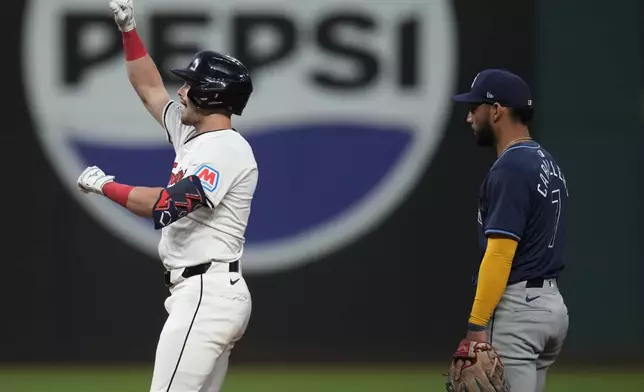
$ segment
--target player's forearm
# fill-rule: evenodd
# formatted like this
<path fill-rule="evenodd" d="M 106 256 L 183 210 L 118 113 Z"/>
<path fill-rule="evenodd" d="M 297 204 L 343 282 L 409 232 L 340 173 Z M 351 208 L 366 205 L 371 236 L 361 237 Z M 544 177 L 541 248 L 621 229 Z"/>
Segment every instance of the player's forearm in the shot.
<path fill-rule="evenodd" d="M 152 217 L 155 204 L 164 188 L 138 187 L 131 186 L 114 182 L 110 182 L 103 187 L 103 194 L 111 200 L 123 206 L 136 215 L 147 218 Z"/>
<path fill-rule="evenodd" d="M 148 218 L 152 218 L 155 204 L 164 188 L 135 187 L 129 196 L 126 206 L 126 208 L 135 214 L 142 217 Z"/>
<path fill-rule="evenodd" d="M 160 74 L 154 62 L 148 53 L 146 48 L 138 34 L 136 29 L 123 33 L 123 40 L 126 62 L 126 66 L 128 78 L 134 89 L 143 102 L 146 103 L 160 92 L 165 92 L 165 88 Z"/>
<path fill-rule="evenodd" d="M 482 330 L 486 327 L 493 312 L 500 300 L 506 287 L 516 249 L 518 244 L 515 240 L 507 238 L 489 238 L 485 254 L 480 266 L 476 293 L 469 321 L 470 330 Z"/>

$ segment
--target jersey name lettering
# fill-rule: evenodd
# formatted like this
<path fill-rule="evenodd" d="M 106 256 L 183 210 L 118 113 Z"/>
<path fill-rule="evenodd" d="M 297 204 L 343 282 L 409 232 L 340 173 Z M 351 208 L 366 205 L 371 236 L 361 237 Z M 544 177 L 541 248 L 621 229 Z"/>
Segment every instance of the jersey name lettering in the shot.
<path fill-rule="evenodd" d="M 553 176 L 560 179 L 563 184 L 567 195 L 568 193 L 567 186 L 565 178 L 559 166 L 555 164 L 552 160 L 546 159 L 545 154 L 541 150 L 537 150 L 537 152 L 541 158 L 543 158 L 541 165 L 540 180 L 537 185 L 537 190 L 543 197 L 547 197 L 548 193 L 548 188 L 551 181 L 551 176 Z"/>

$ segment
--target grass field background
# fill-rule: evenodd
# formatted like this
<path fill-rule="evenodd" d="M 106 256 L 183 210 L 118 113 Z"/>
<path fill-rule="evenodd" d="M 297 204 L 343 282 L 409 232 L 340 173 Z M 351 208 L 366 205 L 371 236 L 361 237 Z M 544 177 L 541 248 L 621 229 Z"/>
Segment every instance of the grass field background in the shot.
<path fill-rule="evenodd" d="M 233 366 L 230 370 L 222 392 L 264 392 L 268 391 L 283 392 L 411 392 L 444 391 L 444 382 L 443 369 L 414 367 L 415 368 L 387 367 L 378 366 L 372 368 L 351 366 L 334 368 L 326 367 L 294 367 L 285 366 L 249 367 Z M 75 366 L 61 367 L 18 367 L 0 366 L 0 392 L 143 392 L 148 390 L 151 368 L 139 366 L 121 367 L 79 367 Z M 578 369 L 570 371 L 553 370 L 550 376 L 547 391 L 552 392 L 591 392 L 644 391 L 644 369 L 620 373 L 607 370 L 595 369 L 589 370 Z"/>

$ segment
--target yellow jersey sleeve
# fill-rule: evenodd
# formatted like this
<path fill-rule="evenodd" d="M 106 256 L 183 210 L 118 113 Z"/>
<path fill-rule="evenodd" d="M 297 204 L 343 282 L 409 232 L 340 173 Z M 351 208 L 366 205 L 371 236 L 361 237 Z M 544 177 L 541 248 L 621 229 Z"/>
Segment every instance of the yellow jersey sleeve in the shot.
<path fill-rule="evenodd" d="M 480 330 L 484 329 L 488 322 L 494 310 L 498 304 L 505 290 L 511 269 L 512 264 L 518 243 L 515 239 L 490 237 L 488 240 L 486 251 L 481 263 L 479 271 L 476 293 L 469 319 L 469 323 L 472 328 Z"/>

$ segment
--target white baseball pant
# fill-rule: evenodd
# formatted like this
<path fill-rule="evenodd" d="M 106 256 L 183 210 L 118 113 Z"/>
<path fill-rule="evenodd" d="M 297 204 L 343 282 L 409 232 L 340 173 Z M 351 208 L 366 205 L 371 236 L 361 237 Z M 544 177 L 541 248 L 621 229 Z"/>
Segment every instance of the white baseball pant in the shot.
<path fill-rule="evenodd" d="M 152 392 L 219 392 L 222 385 L 228 368 L 228 358 L 235 342 L 243 336 L 249 321 L 252 307 L 250 294 L 245 281 L 240 273 L 228 272 L 228 265 L 217 266 L 215 262 L 206 273 L 186 278 L 179 278 L 179 282 L 170 287 L 170 295 L 164 303 L 168 316 L 159 338 L 150 390 Z M 221 272 L 225 266 L 226 272 Z"/>

